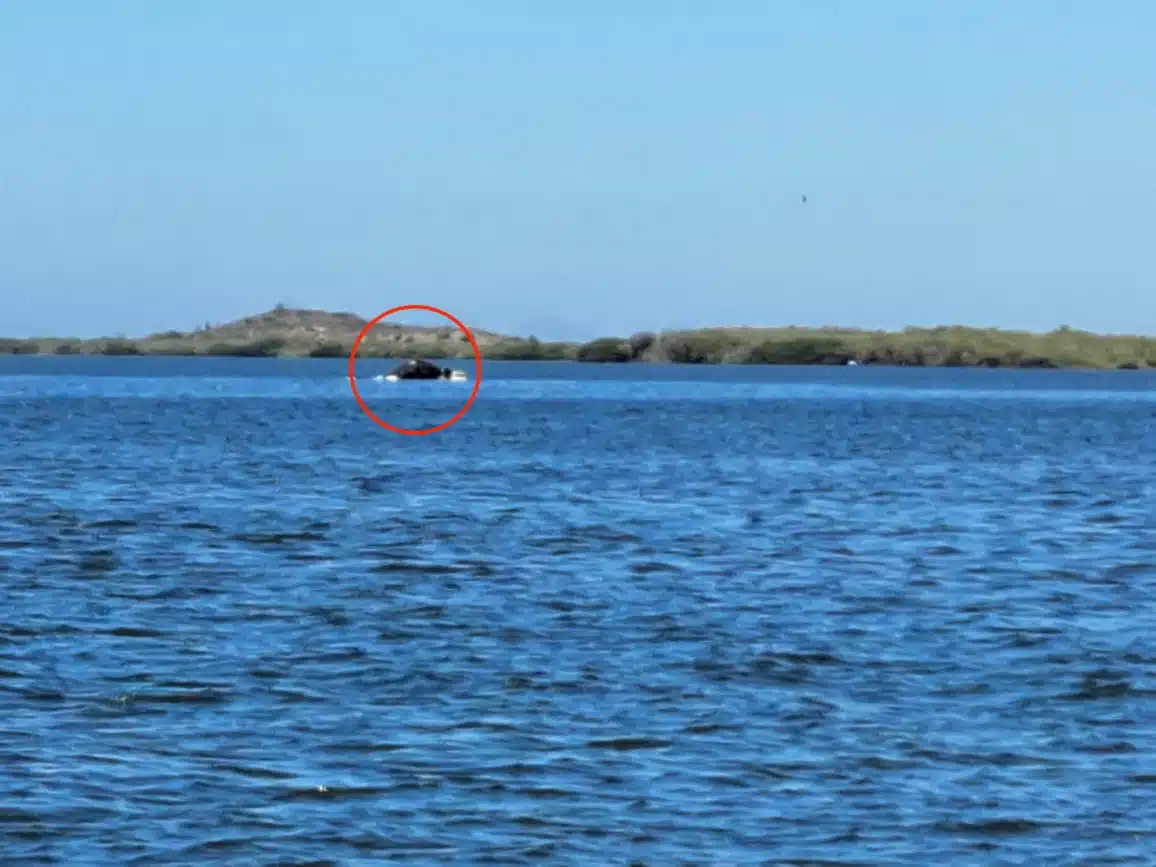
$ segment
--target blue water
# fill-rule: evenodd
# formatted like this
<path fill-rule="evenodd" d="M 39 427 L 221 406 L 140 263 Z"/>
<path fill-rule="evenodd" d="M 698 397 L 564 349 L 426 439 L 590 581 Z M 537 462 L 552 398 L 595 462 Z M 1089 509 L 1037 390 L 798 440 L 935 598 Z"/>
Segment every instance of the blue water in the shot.
<path fill-rule="evenodd" d="M 373 424 L 353 401 L 342 361 L 0 358 L 0 864 L 200 864 L 951 865 L 1156 864 L 1156 376 L 1135 372 L 625 367 L 487 363 L 477 402 L 457 426 L 426 437 L 400 437 Z M 471 384 L 371 382 L 387 365 L 366 363 L 358 388 L 373 410 L 396 425 L 434 426 L 457 411 Z"/>

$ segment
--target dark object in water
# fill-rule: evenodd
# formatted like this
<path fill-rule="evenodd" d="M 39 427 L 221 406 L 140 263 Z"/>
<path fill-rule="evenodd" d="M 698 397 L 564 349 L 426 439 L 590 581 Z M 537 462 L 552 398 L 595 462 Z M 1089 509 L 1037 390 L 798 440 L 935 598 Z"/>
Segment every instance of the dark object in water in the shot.
<path fill-rule="evenodd" d="M 426 360 L 411 359 L 402 364 L 386 376 L 386 380 L 416 380 L 455 379 L 462 376 L 461 372 L 454 371 L 449 368 L 442 368 Z"/>

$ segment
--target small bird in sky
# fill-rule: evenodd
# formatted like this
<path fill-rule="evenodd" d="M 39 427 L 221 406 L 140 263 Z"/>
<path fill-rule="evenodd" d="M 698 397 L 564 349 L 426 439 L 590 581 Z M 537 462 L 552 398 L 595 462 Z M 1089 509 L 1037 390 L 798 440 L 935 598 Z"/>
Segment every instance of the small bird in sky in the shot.
<path fill-rule="evenodd" d="M 801 198 L 802 198 L 802 203 L 805 204 L 807 203 L 807 197 L 804 193 Z"/>

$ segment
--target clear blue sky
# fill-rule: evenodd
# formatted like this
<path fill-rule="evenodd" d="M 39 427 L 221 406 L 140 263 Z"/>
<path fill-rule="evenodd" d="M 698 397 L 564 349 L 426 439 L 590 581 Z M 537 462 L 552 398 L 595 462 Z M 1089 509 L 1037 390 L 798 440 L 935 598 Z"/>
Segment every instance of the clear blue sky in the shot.
<path fill-rule="evenodd" d="M 0 335 L 138 333 L 246 316 L 280 302 L 373 314 L 400 303 L 442 305 L 471 325 L 558 338 L 713 324 L 834 324 L 875 327 L 952 323 L 1048 329 L 1063 322 L 1096 330 L 1156 332 L 1156 4 L 1146 0 L 576 0 L 329 0 L 3 0 L 0 4 Z"/>

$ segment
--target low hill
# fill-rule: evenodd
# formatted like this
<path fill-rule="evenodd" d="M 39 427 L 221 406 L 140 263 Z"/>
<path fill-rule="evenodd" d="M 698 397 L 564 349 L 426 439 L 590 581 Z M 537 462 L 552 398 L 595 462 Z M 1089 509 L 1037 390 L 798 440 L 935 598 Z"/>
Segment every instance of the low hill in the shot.
<path fill-rule="evenodd" d="M 199 355 L 249 357 L 347 357 L 368 319 L 352 313 L 280 307 L 224 324 L 206 325 L 192 331 L 166 331 L 139 338 L 122 337 L 89 339 L 39 338 L 26 340 L 0 339 L 0 354 Z M 376 324 L 359 346 L 359 357 L 398 358 L 416 356 L 435 358 L 470 358 L 474 353 L 466 336 L 450 322 L 445 325 L 410 325 L 387 319 Z M 552 344 L 506 336 L 484 329 L 470 328 L 483 356 L 513 358 L 536 357 L 567 357 L 573 353 L 570 344 Z"/>
<path fill-rule="evenodd" d="M 1156 338 L 1130 335 L 1100 335 L 1066 327 L 1043 333 L 952 326 L 887 332 L 839 328 L 710 328 L 635 334 L 629 338 L 605 337 L 584 344 L 541 341 L 472 329 L 484 358 L 498 360 L 575 360 L 589 362 L 661 362 L 707 364 L 872 364 L 918 366 L 980 366 L 984 367 L 1129 369 L 1156 368 Z M 189 332 L 169 331 L 137 339 L 111 338 L 76 340 L 53 338 L 24 340 L 0 339 L 0 353 L 47 354 L 272 356 L 347 358 L 356 338 L 368 321 L 356 314 L 281 307 L 222 325 L 206 326 Z M 386 320 L 377 324 L 359 347 L 359 357 L 470 358 L 473 352 L 467 339 L 456 327 L 405 325 Z"/>

